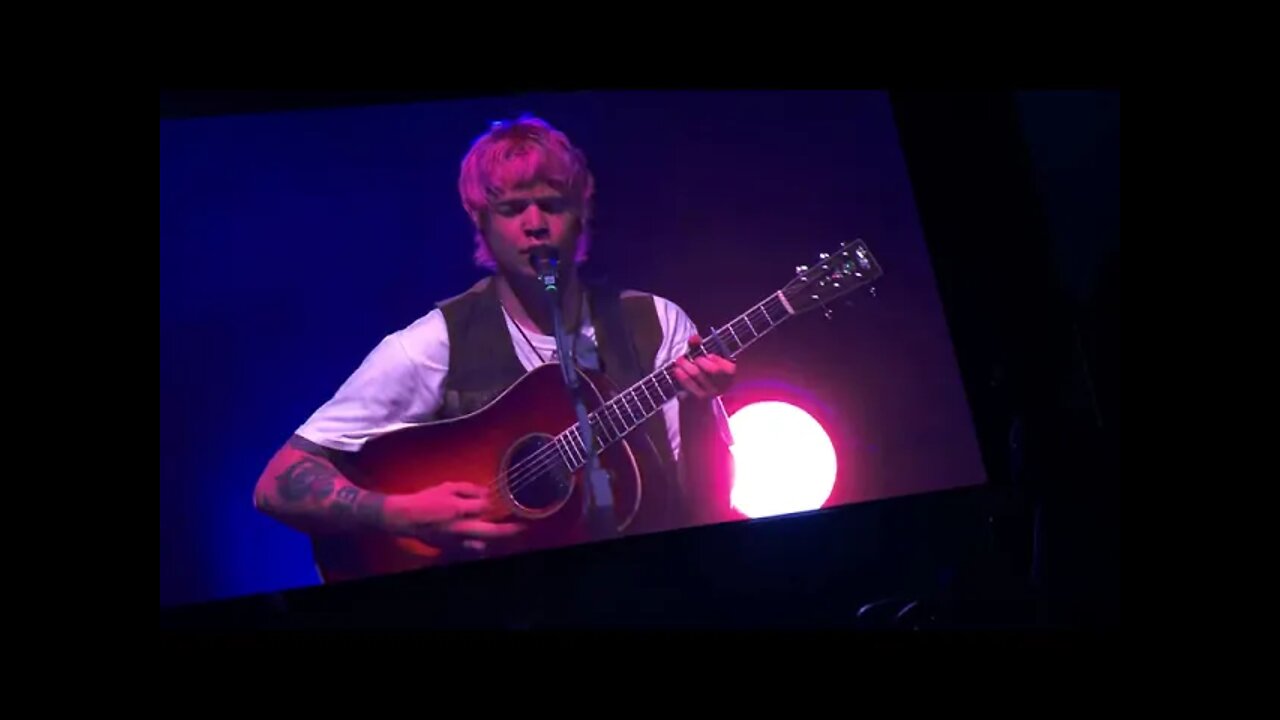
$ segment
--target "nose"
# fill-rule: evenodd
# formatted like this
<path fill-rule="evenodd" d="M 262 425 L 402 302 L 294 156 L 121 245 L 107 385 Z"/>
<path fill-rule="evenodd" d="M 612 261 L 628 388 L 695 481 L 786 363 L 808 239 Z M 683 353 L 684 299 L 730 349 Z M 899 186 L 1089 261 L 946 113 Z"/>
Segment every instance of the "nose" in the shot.
<path fill-rule="evenodd" d="M 549 229 L 546 216 L 535 204 L 531 204 L 526 210 L 521 217 L 523 231 L 527 237 L 537 239 L 546 239 L 549 235 Z"/>

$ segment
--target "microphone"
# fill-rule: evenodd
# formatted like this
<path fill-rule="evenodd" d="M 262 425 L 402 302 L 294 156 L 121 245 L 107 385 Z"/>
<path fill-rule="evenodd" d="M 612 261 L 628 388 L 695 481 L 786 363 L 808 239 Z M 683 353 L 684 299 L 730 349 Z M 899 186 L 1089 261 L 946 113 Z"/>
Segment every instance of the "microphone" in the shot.
<path fill-rule="evenodd" d="M 554 247 L 547 245 L 539 245 L 529 252 L 529 262 L 548 292 L 553 292 L 557 290 L 556 284 L 558 279 L 558 250 Z"/>

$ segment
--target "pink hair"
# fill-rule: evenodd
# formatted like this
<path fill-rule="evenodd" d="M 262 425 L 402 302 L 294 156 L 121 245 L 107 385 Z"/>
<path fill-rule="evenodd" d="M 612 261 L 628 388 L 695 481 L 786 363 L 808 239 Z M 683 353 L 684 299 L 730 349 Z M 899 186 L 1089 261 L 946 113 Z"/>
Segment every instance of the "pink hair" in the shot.
<path fill-rule="evenodd" d="M 589 242 L 587 227 L 591 214 L 595 183 L 584 154 L 573 146 L 565 134 L 539 118 L 525 115 L 513 121 L 494 122 L 489 131 L 477 138 L 462 161 L 458 186 L 464 208 L 477 222 L 474 259 L 478 266 L 496 270 L 496 263 L 485 242 L 482 229 L 491 201 L 507 190 L 544 182 L 573 201 L 581 226 L 575 261 L 580 263 L 586 260 Z"/>

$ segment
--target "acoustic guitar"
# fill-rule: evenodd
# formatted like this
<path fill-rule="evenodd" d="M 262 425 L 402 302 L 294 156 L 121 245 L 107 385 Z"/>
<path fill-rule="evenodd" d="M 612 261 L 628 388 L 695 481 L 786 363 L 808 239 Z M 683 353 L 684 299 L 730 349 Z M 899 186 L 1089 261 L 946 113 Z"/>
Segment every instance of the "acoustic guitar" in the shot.
<path fill-rule="evenodd" d="M 526 528 L 514 538 L 487 542 L 486 555 L 503 555 L 576 544 L 594 539 L 584 498 L 584 477 L 589 452 L 595 452 L 611 479 L 612 521 L 618 534 L 627 534 L 647 504 L 642 464 L 633 445 L 642 435 L 641 425 L 678 395 L 679 387 L 672 375 L 673 364 L 662 367 L 625 389 L 618 390 L 601 372 L 578 368 L 595 448 L 584 447 L 574 406 L 565 387 L 561 368 L 550 362 L 529 372 L 480 410 L 466 416 L 414 426 L 371 439 L 341 471 L 358 487 L 386 494 L 415 493 L 444 482 L 466 481 L 490 488 L 492 509 L 485 518 L 519 522 Z M 821 307 L 830 316 L 829 302 L 872 284 L 883 271 L 863 240 L 820 255 L 816 265 L 797 267 L 795 278 L 704 339 L 689 355 L 690 359 L 708 352 L 731 358 L 789 319 Z M 454 551 L 416 539 L 369 531 L 338 537 L 313 538 L 319 573 L 326 583 L 411 570 L 452 561 Z"/>

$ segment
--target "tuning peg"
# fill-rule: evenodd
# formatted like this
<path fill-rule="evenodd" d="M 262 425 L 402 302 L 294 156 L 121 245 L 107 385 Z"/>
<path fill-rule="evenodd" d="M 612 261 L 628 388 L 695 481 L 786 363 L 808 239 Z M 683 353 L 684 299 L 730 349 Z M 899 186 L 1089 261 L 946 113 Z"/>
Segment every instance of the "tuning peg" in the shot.
<path fill-rule="evenodd" d="M 819 253 L 819 259 L 821 260 L 825 260 L 829 258 L 830 257 L 829 253 L 824 252 L 820 252 L 822 253 Z"/>
<path fill-rule="evenodd" d="M 798 275 L 802 274 L 808 270 L 808 266 L 802 265 L 797 265 L 796 268 L 796 274 Z"/>
<path fill-rule="evenodd" d="M 832 310 L 828 307 L 824 305 L 823 308 L 823 314 L 827 320 L 831 320 L 833 315 Z"/>

